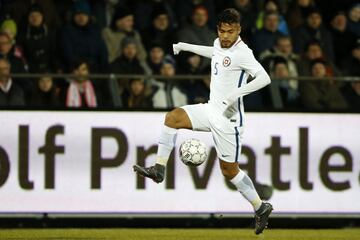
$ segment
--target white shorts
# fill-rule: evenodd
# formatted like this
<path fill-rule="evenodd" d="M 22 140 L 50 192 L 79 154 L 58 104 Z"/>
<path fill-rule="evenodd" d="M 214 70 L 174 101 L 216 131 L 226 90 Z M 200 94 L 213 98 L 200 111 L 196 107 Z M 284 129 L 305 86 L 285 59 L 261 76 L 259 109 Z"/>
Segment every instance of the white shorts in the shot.
<path fill-rule="evenodd" d="M 243 135 L 243 127 L 240 127 L 239 121 L 239 114 L 230 119 L 224 117 L 220 111 L 209 104 L 202 104 L 188 105 L 181 107 L 187 114 L 191 122 L 194 131 L 200 131 L 211 132 L 213 137 L 218 157 L 220 159 L 227 162 L 238 162 L 241 152 L 241 146 Z"/>

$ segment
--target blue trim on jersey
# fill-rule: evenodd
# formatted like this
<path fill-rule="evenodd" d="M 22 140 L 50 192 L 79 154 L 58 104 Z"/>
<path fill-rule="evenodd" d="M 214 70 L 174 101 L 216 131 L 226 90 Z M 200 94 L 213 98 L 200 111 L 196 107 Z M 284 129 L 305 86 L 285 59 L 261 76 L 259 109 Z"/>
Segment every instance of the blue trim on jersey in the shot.
<path fill-rule="evenodd" d="M 235 158 L 235 162 L 238 162 L 239 148 L 239 133 L 237 129 L 237 127 L 234 127 L 236 134 L 235 133 L 236 139 L 236 151 Z"/>
<path fill-rule="evenodd" d="M 240 116 L 240 126 L 239 124 L 240 128 L 243 124 L 243 119 L 241 111 L 240 104 L 241 104 L 240 97 L 238 99 L 238 109 Z M 246 70 L 242 70 L 240 76 L 238 84 L 238 87 L 242 87 L 241 86 L 243 79 L 245 71 Z"/>

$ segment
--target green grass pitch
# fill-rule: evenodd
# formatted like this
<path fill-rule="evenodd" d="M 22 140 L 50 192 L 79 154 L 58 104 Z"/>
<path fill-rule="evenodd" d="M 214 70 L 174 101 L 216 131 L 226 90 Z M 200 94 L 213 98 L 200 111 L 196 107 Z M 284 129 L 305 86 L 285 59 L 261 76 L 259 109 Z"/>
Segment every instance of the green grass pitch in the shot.
<path fill-rule="evenodd" d="M 252 229 L 137 229 L 133 229 L 0 229 L 0 240 L 7 240 L 44 239 L 53 240 L 90 240 L 94 239 L 131 240 L 178 240 L 182 239 L 187 240 L 228 240 L 232 239 L 245 240 L 255 239 L 266 240 L 353 240 L 360 240 L 360 229 L 346 229 L 324 230 L 313 230 L 273 229 L 268 229 L 262 234 L 258 236 L 254 234 Z"/>

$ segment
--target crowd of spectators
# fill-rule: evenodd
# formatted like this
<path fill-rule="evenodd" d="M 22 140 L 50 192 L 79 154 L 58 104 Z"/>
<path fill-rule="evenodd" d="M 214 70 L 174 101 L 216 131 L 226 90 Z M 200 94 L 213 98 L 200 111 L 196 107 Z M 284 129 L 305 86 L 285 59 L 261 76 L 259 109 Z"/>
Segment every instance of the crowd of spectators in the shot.
<path fill-rule="evenodd" d="M 255 56 L 275 81 L 269 86 L 260 91 L 245 97 L 245 106 L 252 109 L 347 110 L 360 111 L 360 82 L 335 81 L 330 77 L 360 76 L 360 2 L 356 0 L 343 1 L 339 0 L 329 1 L 304 0 L 122 0 L 0 0 L 0 107 L 54 108 L 58 107 L 81 108 L 134 108 L 138 109 L 169 108 L 190 104 L 207 102 L 209 93 L 211 60 L 189 53 L 182 53 L 175 57 L 172 53 L 172 44 L 180 41 L 200 45 L 212 45 L 216 37 L 216 15 L 228 6 L 237 9 L 242 15 L 242 38 L 253 50 Z M 162 75 L 159 79 L 139 77 L 128 79 L 111 77 L 104 79 L 91 79 L 94 73 L 102 74 L 151 75 Z M 42 73 L 42 77 L 36 79 L 11 77 L 11 73 Z M 50 73 L 73 73 L 71 80 L 52 78 Z M 180 81 L 171 78 L 177 74 L 188 75 L 190 79 Z M 317 81 L 299 81 L 298 76 L 312 76 Z M 191 79 L 195 75 L 208 76 L 202 80 Z"/>

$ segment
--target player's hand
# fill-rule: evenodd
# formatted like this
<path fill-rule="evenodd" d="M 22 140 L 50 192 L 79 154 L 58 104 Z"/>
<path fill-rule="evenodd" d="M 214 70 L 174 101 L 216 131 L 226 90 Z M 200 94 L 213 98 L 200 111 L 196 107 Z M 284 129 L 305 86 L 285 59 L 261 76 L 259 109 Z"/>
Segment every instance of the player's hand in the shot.
<path fill-rule="evenodd" d="M 180 42 L 176 44 L 173 44 L 173 51 L 174 55 L 178 55 L 180 52 L 181 51 L 183 50 L 182 46 L 183 44 L 184 43 Z"/>
<path fill-rule="evenodd" d="M 233 117 L 236 113 L 236 111 L 233 105 L 228 102 L 227 100 L 223 100 L 222 102 L 223 106 L 223 116 L 229 119 Z"/>

